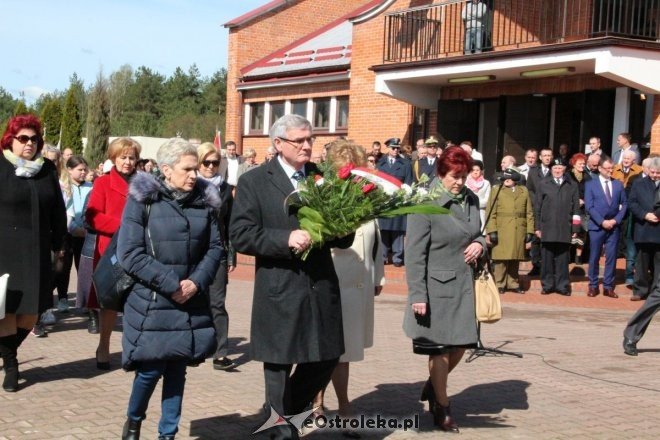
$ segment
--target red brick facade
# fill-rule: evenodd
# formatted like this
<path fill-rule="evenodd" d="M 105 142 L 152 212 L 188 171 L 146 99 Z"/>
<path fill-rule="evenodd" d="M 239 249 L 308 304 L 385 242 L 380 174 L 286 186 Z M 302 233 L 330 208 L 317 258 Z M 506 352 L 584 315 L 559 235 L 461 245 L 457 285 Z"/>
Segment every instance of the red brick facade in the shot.
<path fill-rule="evenodd" d="M 370 2 L 366 0 L 301 0 L 265 14 L 229 31 L 229 61 L 226 138 L 236 140 L 240 151 L 247 146 L 257 149 L 258 160 L 262 160 L 270 143 L 268 137 L 263 135 L 243 136 L 243 115 L 245 104 L 250 102 L 277 101 L 305 98 L 349 96 L 349 131 L 324 134 L 318 134 L 314 150 L 318 152 L 322 145 L 340 135 L 344 135 L 369 149 L 374 140 L 383 141 L 390 137 L 401 137 L 404 143 L 410 143 L 412 138 L 411 126 L 414 108 L 409 104 L 375 92 L 375 74 L 371 67 L 383 64 L 385 18 L 383 13 L 353 26 L 350 79 L 326 83 L 236 91 L 242 69 L 274 52 L 319 29 L 325 25 Z M 584 74 L 565 77 L 538 79 L 525 79 L 481 85 L 442 87 L 439 94 L 440 99 L 492 98 L 503 95 L 522 95 L 536 93 L 556 94 L 598 89 L 613 89 L 622 85 L 594 74 Z M 495 10 L 492 24 L 503 33 L 519 33 L 538 28 L 541 17 L 540 9 L 535 9 L 517 21 Z M 660 153 L 660 95 L 656 95 L 653 110 L 652 151 Z M 450 1 L 410 0 L 398 0 L 393 3 L 386 12 L 401 10 Z M 588 24 L 582 22 L 589 15 L 576 12 L 568 18 L 567 26 L 577 32 Z M 427 121 L 426 134 L 437 134 L 438 111 L 431 110 Z M 512 0 L 512 7 L 535 4 L 534 8 L 550 7 L 555 2 Z M 515 48 L 525 48 L 547 43 L 542 35 L 530 35 L 530 43 L 517 43 Z M 462 26 L 456 33 L 455 40 L 463 40 Z M 500 45 L 494 50 L 511 50 L 512 46 Z M 460 9 L 452 8 L 452 14 L 460 14 Z M 462 52 L 448 55 L 462 56 Z"/>

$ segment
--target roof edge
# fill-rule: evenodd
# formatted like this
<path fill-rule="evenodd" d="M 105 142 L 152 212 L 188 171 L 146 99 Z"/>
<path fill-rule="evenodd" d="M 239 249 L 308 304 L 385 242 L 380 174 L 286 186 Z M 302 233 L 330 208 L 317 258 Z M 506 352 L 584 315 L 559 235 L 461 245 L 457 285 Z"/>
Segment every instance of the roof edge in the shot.
<path fill-rule="evenodd" d="M 238 17 L 231 20 L 223 25 L 223 27 L 228 28 L 233 28 L 238 27 L 247 23 L 263 15 L 281 7 L 294 3 L 297 0 L 273 0 L 268 3 L 250 11 Z"/>
<path fill-rule="evenodd" d="M 379 4 L 383 2 L 383 0 L 374 0 L 344 15 L 316 30 L 306 35 L 282 48 L 279 49 L 240 69 L 241 75 L 242 75 L 267 60 L 277 55 L 286 53 L 289 50 L 339 25 L 345 21 L 350 20 L 354 17 L 360 15 L 366 11 L 371 10 Z M 390 0 L 384 0 L 389 4 Z"/>

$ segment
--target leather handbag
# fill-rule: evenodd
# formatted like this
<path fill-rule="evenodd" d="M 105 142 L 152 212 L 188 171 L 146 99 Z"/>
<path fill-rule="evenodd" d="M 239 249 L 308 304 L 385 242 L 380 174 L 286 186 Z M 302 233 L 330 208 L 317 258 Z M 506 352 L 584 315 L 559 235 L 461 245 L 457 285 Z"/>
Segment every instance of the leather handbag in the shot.
<path fill-rule="evenodd" d="M 499 292 L 491 274 L 485 266 L 478 271 L 474 284 L 476 318 L 478 322 L 487 323 L 494 323 L 498 321 L 502 318 L 502 310 Z"/>
<path fill-rule="evenodd" d="M 118 311 L 122 311 L 128 294 L 130 292 L 137 281 L 135 277 L 125 271 L 119 263 L 117 256 L 117 246 L 119 231 L 118 229 L 113 236 L 107 248 L 101 257 L 93 273 L 92 278 L 97 297 L 98 302 L 101 308 Z M 145 225 L 153 254 L 153 246 L 148 226 L 148 221 L 150 209 L 150 205 L 146 205 L 147 217 Z"/>

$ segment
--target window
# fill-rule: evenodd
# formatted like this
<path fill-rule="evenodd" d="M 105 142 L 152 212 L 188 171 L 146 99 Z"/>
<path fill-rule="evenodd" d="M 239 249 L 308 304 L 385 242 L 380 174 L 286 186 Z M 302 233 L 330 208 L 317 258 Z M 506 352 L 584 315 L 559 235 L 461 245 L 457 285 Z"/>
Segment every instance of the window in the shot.
<path fill-rule="evenodd" d="M 314 104 L 313 119 L 313 128 L 317 130 L 329 130 L 330 122 L 330 98 L 322 98 L 318 99 L 314 99 L 313 104 Z"/>
<path fill-rule="evenodd" d="M 270 121 L 269 126 L 273 126 L 271 125 L 286 113 L 284 113 L 285 109 L 285 105 L 284 102 L 275 102 L 270 104 Z"/>
<path fill-rule="evenodd" d="M 349 100 L 348 96 L 343 96 L 341 97 L 337 97 L 337 104 L 336 127 L 337 130 L 348 130 Z"/>
<path fill-rule="evenodd" d="M 291 102 L 291 113 L 294 114 L 307 118 L 307 100 L 296 100 Z"/>
<path fill-rule="evenodd" d="M 265 105 L 262 101 L 261 103 L 250 103 L 250 133 L 256 133 L 263 134 L 264 126 L 264 121 Z"/>

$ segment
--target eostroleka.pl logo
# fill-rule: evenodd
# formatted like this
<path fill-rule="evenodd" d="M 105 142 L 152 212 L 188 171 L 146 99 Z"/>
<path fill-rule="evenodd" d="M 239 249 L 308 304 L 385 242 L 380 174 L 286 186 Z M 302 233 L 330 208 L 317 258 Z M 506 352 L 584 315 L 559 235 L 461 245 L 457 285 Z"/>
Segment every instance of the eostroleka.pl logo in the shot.
<path fill-rule="evenodd" d="M 338 415 L 331 417 L 327 417 L 323 415 L 311 419 L 310 416 L 316 409 L 316 408 L 292 416 L 280 415 L 271 407 L 270 416 L 267 421 L 256 430 L 253 434 L 278 426 L 284 426 L 289 425 L 295 428 L 299 434 L 303 434 L 303 429 L 308 432 L 317 429 L 337 429 L 344 430 L 348 429 L 359 430 L 405 430 L 419 429 L 419 416 L 417 413 L 411 417 L 401 419 L 384 417 L 380 415 L 371 416 L 363 415 L 347 418 L 343 418 Z"/>

